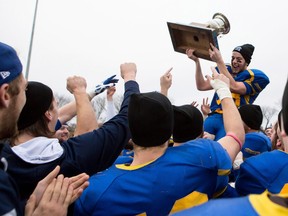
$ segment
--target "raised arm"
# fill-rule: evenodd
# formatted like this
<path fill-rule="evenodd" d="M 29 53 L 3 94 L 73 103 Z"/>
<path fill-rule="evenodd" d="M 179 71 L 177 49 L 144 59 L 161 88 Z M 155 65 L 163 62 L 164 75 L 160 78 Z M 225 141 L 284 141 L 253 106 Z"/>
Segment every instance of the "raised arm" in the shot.
<path fill-rule="evenodd" d="M 204 78 L 201 67 L 199 58 L 194 55 L 194 49 L 189 48 L 189 49 L 186 50 L 186 54 L 188 57 L 190 59 L 194 61 L 196 65 L 196 68 L 195 77 L 197 89 L 201 91 L 211 90 L 212 88 L 209 81 L 208 80 Z"/>
<path fill-rule="evenodd" d="M 210 107 L 210 105 L 208 101 L 208 97 L 204 98 L 203 98 L 201 106 L 201 110 L 203 115 L 204 120 L 205 119 L 207 118 L 209 113 L 211 112 Z"/>
<path fill-rule="evenodd" d="M 231 92 L 241 94 L 241 95 L 246 93 L 246 87 L 243 82 L 239 82 L 235 81 L 231 74 L 228 71 L 221 55 L 220 51 L 212 44 L 210 44 L 210 46 L 209 53 L 211 58 L 215 63 L 216 61 L 217 66 L 219 69 L 220 73 L 224 75 L 229 78 L 230 84 L 230 88 Z"/>
<path fill-rule="evenodd" d="M 75 117 L 77 113 L 76 106 L 76 101 L 73 101 L 65 105 L 59 109 L 58 118 L 59 120 L 62 124 L 68 122 L 66 121 L 70 121 L 73 117 Z M 117 75 L 113 75 L 113 76 L 107 78 L 107 79 L 103 81 L 99 84 L 92 90 L 87 93 L 88 95 L 89 100 L 91 101 L 95 96 L 100 94 L 111 87 L 114 87 L 118 81 L 118 79 L 114 77 Z"/>
<path fill-rule="evenodd" d="M 62 125 L 63 124 L 69 121 L 75 116 L 76 116 L 76 103 L 75 101 L 71 101 L 60 108 L 59 107 L 58 118 Z"/>
<path fill-rule="evenodd" d="M 116 91 L 116 87 L 114 86 L 107 88 L 107 104 L 106 121 L 108 121 L 109 120 L 116 115 L 116 110 L 113 99 L 113 95 L 114 95 Z"/>
<path fill-rule="evenodd" d="M 214 80 L 209 76 L 207 77 L 213 87 L 218 95 L 221 102 L 222 107 L 223 111 L 223 118 L 226 135 L 218 141 L 227 151 L 232 161 L 234 160 L 241 149 L 245 139 L 245 134 L 243 124 L 238 110 L 232 98 L 231 93 L 229 89 L 229 80 L 226 76 L 222 74 L 218 74 L 215 68 L 211 68 L 213 72 Z"/>
<path fill-rule="evenodd" d="M 67 90 L 74 95 L 76 106 L 77 122 L 76 129 L 74 135 L 75 136 L 91 131 L 99 127 L 97 122 L 96 115 L 93 108 L 88 96 L 86 92 L 86 88 L 87 86 L 86 81 L 84 78 L 77 76 L 72 76 L 74 77 L 69 77 L 67 80 Z"/>
<path fill-rule="evenodd" d="M 124 89 L 125 87 L 124 97 L 119 111 L 115 117 L 106 122 L 98 129 L 88 133 L 68 139 L 67 142 L 63 142 L 63 148 L 67 149 L 67 152 L 71 152 L 81 170 L 89 175 L 91 175 L 106 169 L 112 165 L 121 152 L 123 148 L 128 142 L 131 137 L 127 118 L 130 95 L 135 93 L 139 93 L 139 86 L 135 79 L 136 79 L 136 70 L 137 72 L 136 64 L 132 63 L 125 63 L 120 65 L 120 74 L 124 81 Z"/>
<path fill-rule="evenodd" d="M 172 77 L 171 70 L 173 69 L 172 67 L 166 71 L 160 78 L 160 90 L 161 94 L 166 95 L 164 96 L 168 97 L 168 91 L 172 84 Z"/>
<path fill-rule="evenodd" d="M 137 68 L 135 63 L 124 63 L 120 65 L 120 70 L 121 76 L 123 79 L 125 83 L 129 81 L 135 81 L 136 79 Z"/>

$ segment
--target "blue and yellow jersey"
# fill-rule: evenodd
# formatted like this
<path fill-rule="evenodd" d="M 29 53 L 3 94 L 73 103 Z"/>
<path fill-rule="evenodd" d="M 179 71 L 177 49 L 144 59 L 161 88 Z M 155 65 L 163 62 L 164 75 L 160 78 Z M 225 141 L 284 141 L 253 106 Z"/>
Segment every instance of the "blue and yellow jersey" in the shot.
<path fill-rule="evenodd" d="M 280 216 L 284 216 L 288 215 L 288 208 L 280 205 L 273 202 L 269 199 L 269 193 L 266 191 L 259 195 L 251 195 L 243 197 L 237 198 L 224 199 L 212 200 L 202 205 L 174 214 L 172 215 L 183 216 L 199 215 L 212 216 L 218 215 L 225 216 L 241 216 L 245 215 L 254 216 L 270 216 L 275 215 Z M 278 196 L 288 199 L 288 193 Z"/>
<path fill-rule="evenodd" d="M 282 193 L 288 193 L 288 155 L 285 151 L 275 150 L 270 152 L 265 152 L 259 155 L 251 157 L 247 159 L 241 164 L 238 177 L 235 183 L 235 187 L 239 195 L 240 195 L 259 194 L 267 190 L 271 193 L 275 194 Z"/>
<path fill-rule="evenodd" d="M 261 70 L 255 69 L 248 69 L 239 73 L 234 77 L 235 81 L 239 82 L 243 82 L 246 87 L 246 93 L 243 95 L 232 93 L 232 96 L 237 107 L 240 107 L 241 105 L 248 104 L 252 104 L 258 96 L 261 91 L 270 83 L 269 79 Z M 215 93 L 211 102 L 211 106 L 210 108 L 212 112 L 215 112 L 222 113 L 222 109 L 218 95 Z M 226 65 L 227 68 L 230 73 L 232 73 L 232 70 L 230 65 Z M 215 69 L 219 72 L 218 68 Z"/>
<path fill-rule="evenodd" d="M 115 164 L 105 171 L 92 176 L 89 181 L 90 185 L 76 202 L 75 207 L 75 215 L 166 215 L 201 204 L 207 201 L 217 193 L 221 193 L 228 184 L 228 178 L 227 174 L 232 166 L 231 158 L 219 143 L 211 140 L 203 139 L 197 139 L 186 143 L 178 147 L 168 148 L 162 156 L 155 160 L 140 166 L 130 166 L 123 164 Z M 218 179 L 219 176 L 227 176 L 222 178 Z"/>

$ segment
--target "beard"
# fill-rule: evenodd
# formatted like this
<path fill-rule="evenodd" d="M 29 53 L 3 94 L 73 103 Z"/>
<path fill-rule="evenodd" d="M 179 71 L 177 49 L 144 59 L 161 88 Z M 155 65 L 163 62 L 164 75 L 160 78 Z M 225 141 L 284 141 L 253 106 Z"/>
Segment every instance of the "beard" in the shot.
<path fill-rule="evenodd" d="M 17 122 L 19 117 L 19 112 L 15 102 L 14 100 L 9 107 L 2 112 L 4 112 L 1 120 L 0 133 L 0 139 L 3 139 L 10 138 L 16 134 L 18 130 L 17 126 Z"/>

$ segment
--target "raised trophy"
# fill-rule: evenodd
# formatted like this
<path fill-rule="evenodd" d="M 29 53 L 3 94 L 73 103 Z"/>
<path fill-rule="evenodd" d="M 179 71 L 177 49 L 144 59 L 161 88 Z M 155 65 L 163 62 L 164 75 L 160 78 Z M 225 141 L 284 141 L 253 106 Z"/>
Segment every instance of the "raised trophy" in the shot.
<path fill-rule="evenodd" d="M 217 37 L 222 34 L 227 34 L 230 30 L 230 24 L 227 18 L 223 14 L 219 13 L 215 13 L 213 16 L 212 20 L 211 20 L 204 24 L 198 23 L 193 22 L 187 25 L 183 24 L 167 22 L 170 34 L 174 49 L 176 52 L 185 53 L 187 48 L 191 48 L 196 49 L 194 53 L 197 57 L 202 58 L 207 60 L 211 60 L 209 54 L 210 43 L 212 43 L 215 47 L 219 48 Z"/>

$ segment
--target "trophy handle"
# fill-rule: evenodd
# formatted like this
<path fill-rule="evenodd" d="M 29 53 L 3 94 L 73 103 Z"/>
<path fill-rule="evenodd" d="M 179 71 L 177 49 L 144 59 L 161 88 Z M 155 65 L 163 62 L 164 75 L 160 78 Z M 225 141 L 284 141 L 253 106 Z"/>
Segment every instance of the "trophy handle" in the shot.
<path fill-rule="evenodd" d="M 225 15 L 224 15 L 220 13 L 215 13 L 213 16 L 212 20 L 207 23 L 207 27 L 212 28 L 216 30 L 218 35 L 222 34 L 226 34 L 229 33 L 230 29 L 230 24 L 228 20 Z"/>

